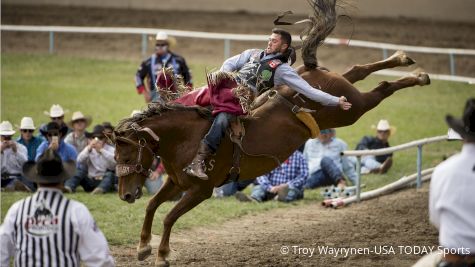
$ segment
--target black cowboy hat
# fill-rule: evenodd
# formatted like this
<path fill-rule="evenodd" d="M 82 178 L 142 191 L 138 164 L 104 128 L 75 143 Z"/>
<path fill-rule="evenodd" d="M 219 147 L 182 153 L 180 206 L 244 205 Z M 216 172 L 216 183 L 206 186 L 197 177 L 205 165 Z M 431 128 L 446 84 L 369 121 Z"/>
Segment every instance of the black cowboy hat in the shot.
<path fill-rule="evenodd" d="M 48 133 L 53 132 L 57 132 L 62 134 L 62 137 L 65 137 L 68 131 L 68 128 L 66 124 L 59 125 L 58 123 L 54 122 L 49 122 L 44 128 L 40 128 L 40 131 L 43 136 L 46 137 L 48 136 Z"/>
<path fill-rule="evenodd" d="M 40 157 L 37 162 L 30 161 L 24 164 L 23 169 L 24 176 L 30 181 L 42 184 L 51 184 L 60 183 L 65 180 L 72 177 L 75 173 L 76 169 L 76 165 L 74 161 L 62 162 L 61 158 L 55 151 L 51 149 L 47 149 Z"/>
<path fill-rule="evenodd" d="M 105 134 L 104 133 L 105 127 L 102 125 L 97 125 L 95 126 L 94 127 L 92 133 L 86 133 L 86 137 L 89 138 L 93 138 L 97 137 L 103 139 L 101 138 L 105 138 Z"/>
<path fill-rule="evenodd" d="M 102 125 L 105 129 L 111 129 L 112 131 L 114 130 L 114 126 L 109 122 L 103 122 Z"/>
<path fill-rule="evenodd" d="M 455 131 L 466 141 L 475 142 L 475 98 L 471 98 L 467 100 L 463 114 L 461 119 L 454 118 L 451 114 L 446 116 L 446 121 L 449 126 Z"/>

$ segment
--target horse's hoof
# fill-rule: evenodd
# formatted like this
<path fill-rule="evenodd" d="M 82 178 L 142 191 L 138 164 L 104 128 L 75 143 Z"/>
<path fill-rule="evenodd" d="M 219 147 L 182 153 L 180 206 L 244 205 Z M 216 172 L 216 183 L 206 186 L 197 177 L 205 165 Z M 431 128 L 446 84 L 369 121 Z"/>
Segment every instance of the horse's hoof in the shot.
<path fill-rule="evenodd" d="M 417 78 L 419 82 L 420 87 L 421 86 L 428 85 L 431 83 L 430 78 L 428 74 L 424 72 L 417 74 Z"/>
<path fill-rule="evenodd" d="M 408 56 L 407 55 L 404 51 L 399 50 L 395 52 L 391 57 L 393 57 L 397 58 L 401 66 L 409 66 L 417 62 Z"/>
<path fill-rule="evenodd" d="M 169 261 L 165 260 L 161 260 L 157 259 L 155 262 L 155 265 L 153 266 L 158 267 L 166 267 L 170 266 Z"/>
<path fill-rule="evenodd" d="M 152 247 L 149 245 L 146 246 L 141 248 L 138 248 L 137 251 L 137 257 L 139 261 L 142 261 L 149 257 L 151 255 Z"/>

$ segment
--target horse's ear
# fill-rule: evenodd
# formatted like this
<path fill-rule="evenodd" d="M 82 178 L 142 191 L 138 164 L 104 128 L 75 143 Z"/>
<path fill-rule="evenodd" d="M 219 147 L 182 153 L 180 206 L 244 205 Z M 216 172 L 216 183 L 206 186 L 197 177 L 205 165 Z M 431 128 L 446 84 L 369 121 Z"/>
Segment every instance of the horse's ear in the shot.
<path fill-rule="evenodd" d="M 145 139 L 148 142 L 159 142 L 159 138 L 158 135 L 149 128 L 148 127 L 144 127 L 137 131 L 137 135 L 141 138 Z"/>
<path fill-rule="evenodd" d="M 115 131 L 111 132 L 113 133 L 105 132 L 104 133 L 106 138 L 111 141 L 111 142 L 115 144 L 116 143 L 115 140 L 116 142 L 115 138 L 116 140 L 115 135 Z"/>

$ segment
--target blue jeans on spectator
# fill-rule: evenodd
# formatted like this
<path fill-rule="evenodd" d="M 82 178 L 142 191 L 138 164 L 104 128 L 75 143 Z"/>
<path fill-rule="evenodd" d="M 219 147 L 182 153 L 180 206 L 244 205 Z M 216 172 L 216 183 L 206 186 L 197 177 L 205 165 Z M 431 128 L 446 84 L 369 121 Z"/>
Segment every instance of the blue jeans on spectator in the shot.
<path fill-rule="evenodd" d="M 1 183 L 1 188 L 5 188 L 14 190 L 15 184 L 14 180 L 16 180 L 22 183 L 25 187 L 32 192 L 35 192 L 37 188 L 36 184 L 28 180 L 24 177 L 21 175 L 12 175 L 2 174 Z"/>
<path fill-rule="evenodd" d="M 339 180 L 343 178 L 342 172 L 331 159 L 327 157 L 323 157 L 321 161 L 321 167 L 318 171 L 311 174 L 308 178 L 305 184 L 304 188 L 315 188 L 323 186 L 333 185 L 337 184 Z"/>
<path fill-rule="evenodd" d="M 254 183 L 255 179 L 251 179 L 253 180 L 245 180 L 243 181 L 233 182 L 225 184 L 218 189 L 222 190 L 222 196 L 230 196 L 234 195 L 237 191 L 241 191 L 243 190 L 249 185 L 253 183 Z"/>
<path fill-rule="evenodd" d="M 204 142 L 215 152 L 218 148 L 222 138 L 224 137 L 226 130 L 230 124 L 230 120 L 232 120 L 235 116 L 232 114 L 221 112 L 215 117 L 211 127 L 208 132 L 205 136 L 204 138 Z"/>
<path fill-rule="evenodd" d="M 153 195 L 158 192 L 163 183 L 163 175 L 160 175 L 157 179 L 153 180 L 147 177 L 147 178 L 145 181 L 144 186 L 146 187 L 147 191 L 150 195 Z"/>
<path fill-rule="evenodd" d="M 256 185 L 253 189 L 251 194 L 251 198 L 252 198 L 260 202 L 261 202 L 273 199 L 277 194 L 271 193 L 267 191 L 259 185 Z M 284 201 L 285 202 L 289 202 L 294 201 L 300 199 L 302 199 L 304 195 L 303 193 L 304 189 L 293 188 L 289 188 L 288 193 Z"/>
<path fill-rule="evenodd" d="M 96 187 L 100 187 L 104 193 L 114 190 L 114 182 L 116 181 L 115 172 L 108 170 L 103 176 L 102 180 L 97 180 L 93 178 L 89 178 L 86 170 L 82 168 L 78 168 L 76 174 L 71 178 L 66 181 L 64 185 L 70 188 L 74 193 L 79 185 L 83 187 L 86 192 L 92 192 Z"/>

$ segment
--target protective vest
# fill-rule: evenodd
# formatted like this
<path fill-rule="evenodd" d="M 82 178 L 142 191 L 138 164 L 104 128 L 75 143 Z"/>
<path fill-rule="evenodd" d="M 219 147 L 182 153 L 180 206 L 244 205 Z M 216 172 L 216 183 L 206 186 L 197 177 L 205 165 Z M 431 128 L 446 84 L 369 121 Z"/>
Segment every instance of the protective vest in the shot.
<path fill-rule="evenodd" d="M 283 63 L 283 58 L 280 54 L 273 57 L 262 60 L 261 59 L 264 55 L 264 51 L 255 51 L 251 56 L 249 61 L 238 71 L 238 82 L 246 85 L 252 89 L 259 95 L 263 92 L 269 89 L 274 87 L 274 77 L 277 67 Z"/>

